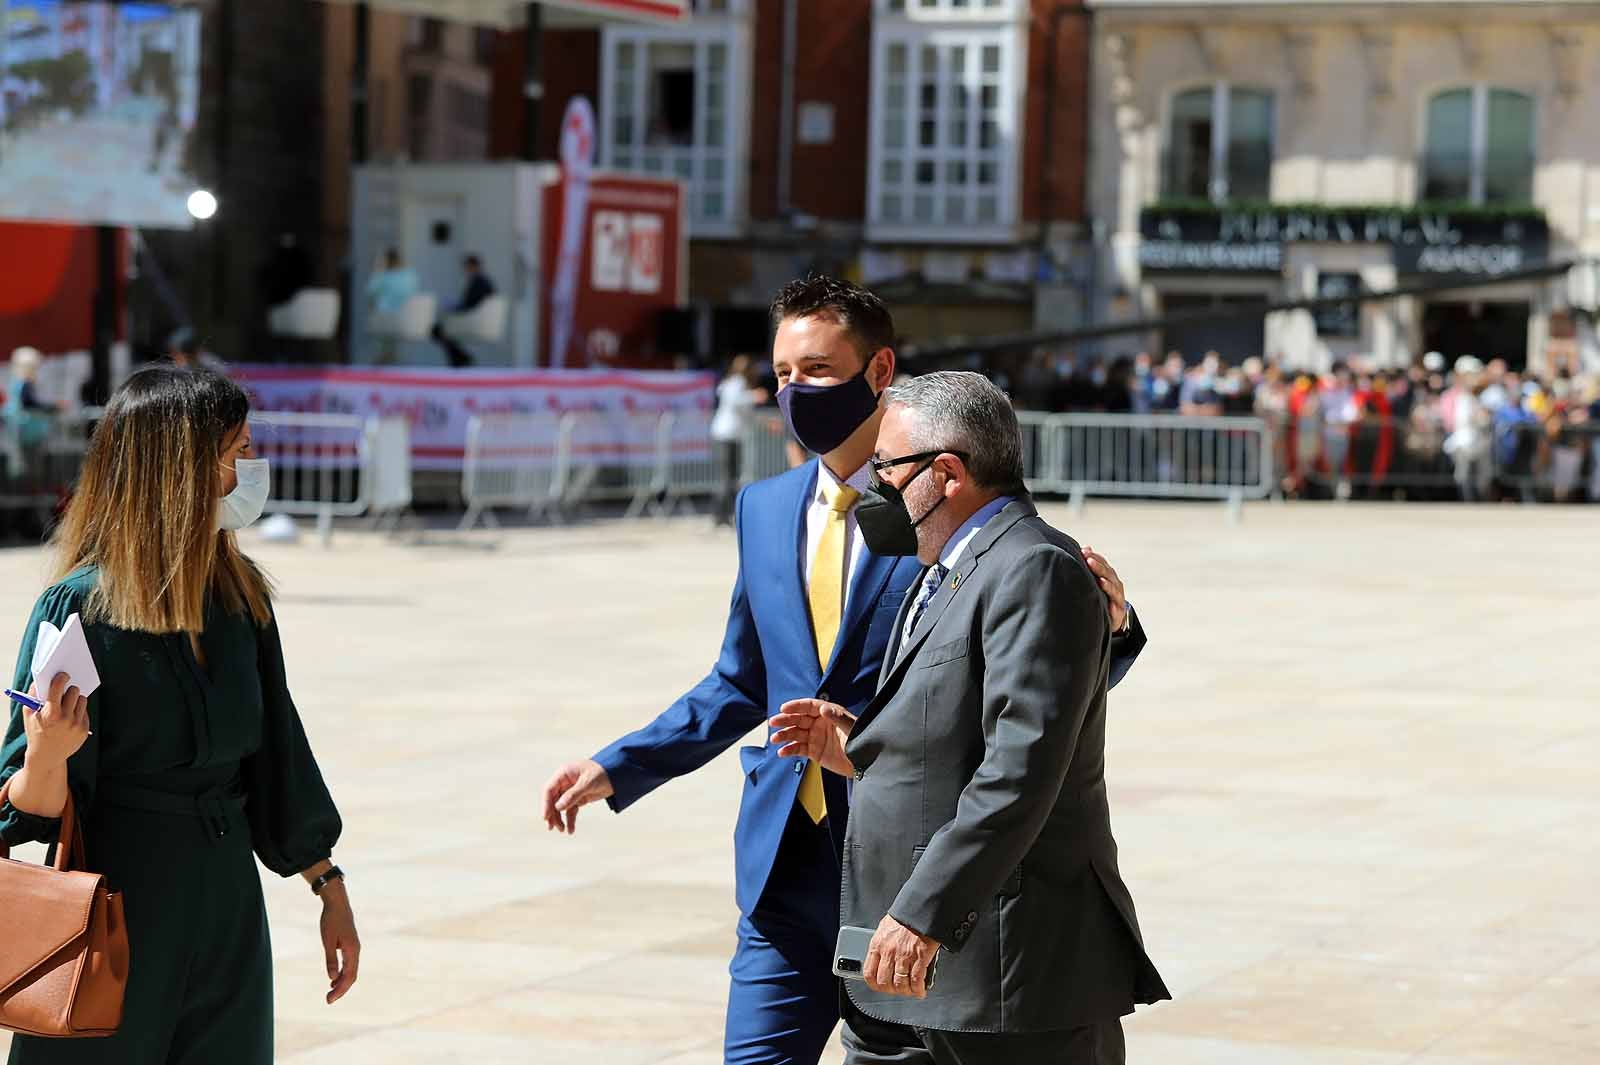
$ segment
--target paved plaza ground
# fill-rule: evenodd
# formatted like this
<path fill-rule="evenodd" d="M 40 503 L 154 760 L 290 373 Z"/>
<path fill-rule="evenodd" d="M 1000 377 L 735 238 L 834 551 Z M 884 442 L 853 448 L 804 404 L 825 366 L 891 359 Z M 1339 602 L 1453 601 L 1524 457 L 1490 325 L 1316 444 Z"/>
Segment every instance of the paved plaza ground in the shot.
<path fill-rule="evenodd" d="M 1092 504 L 1082 515 L 1047 507 L 1056 523 L 1108 555 L 1125 576 L 1152 643 L 1111 701 L 1109 775 L 1115 833 L 1150 951 L 1176 999 L 1128 1020 L 1129 1062 L 1153 1065 L 1589 1065 L 1600 1060 L 1600 699 L 1595 688 L 1600 510 L 1516 507 L 1255 506 L 1233 527 L 1220 506 Z M 337 858 L 348 871 L 366 948 L 361 983 L 343 1004 L 326 1008 L 314 902 L 300 881 L 268 884 L 277 956 L 279 1061 L 301 1065 L 503 1064 L 714 1065 L 718 1053 L 733 927 L 731 832 L 742 779 L 732 753 L 618 816 L 591 807 L 573 839 L 544 832 L 535 799 L 551 769 L 646 721 L 703 673 L 715 655 L 733 574 L 732 538 L 695 519 L 448 536 L 419 547 L 343 532 L 331 548 L 250 545 L 278 578 L 291 682 L 347 826 Z M 0 552 L 0 611 L 17 635 L 39 584 L 41 552 Z"/>

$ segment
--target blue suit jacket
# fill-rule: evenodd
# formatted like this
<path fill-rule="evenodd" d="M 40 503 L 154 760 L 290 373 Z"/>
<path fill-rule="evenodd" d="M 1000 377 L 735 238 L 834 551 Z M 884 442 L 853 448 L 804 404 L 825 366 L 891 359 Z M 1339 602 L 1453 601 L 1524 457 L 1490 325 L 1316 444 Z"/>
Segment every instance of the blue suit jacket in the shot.
<path fill-rule="evenodd" d="M 614 742 L 596 755 L 615 791 L 608 804 L 618 813 L 665 782 L 699 768 L 770 717 L 785 701 L 821 697 L 857 712 L 874 696 L 881 665 L 904 597 L 923 571 L 916 558 L 883 558 L 865 551 L 858 563 L 830 665 L 821 669 L 810 622 L 803 563 L 806 507 L 814 492 L 819 462 L 812 462 L 744 489 L 736 502 L 736 523 L 739 565 L 721 655 L 707 676 L 648 725 Z M 793 807 L 806 760 L 781 760 L 771 745 L 741 748 L 745 784 L 735 833 L 736 899 L 743 914 L 753 912 L 763 893 Z M 1135 634 L 1114 644 L 1111 684 L 1125 674 L 1145 640 L 1135 622 Z M 842 821 L 847 812 L 843 780 L 825 773 L 835 837 L 842 840 Z"/>

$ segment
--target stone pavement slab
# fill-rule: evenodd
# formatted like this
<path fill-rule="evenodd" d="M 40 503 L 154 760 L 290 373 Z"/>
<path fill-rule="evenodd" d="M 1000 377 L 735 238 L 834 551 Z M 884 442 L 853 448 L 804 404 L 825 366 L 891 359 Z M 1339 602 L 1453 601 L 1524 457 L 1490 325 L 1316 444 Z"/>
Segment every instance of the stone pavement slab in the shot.
<path fill-rule="evenodd" d="M 1046 513 L 1120 568 L 1152 643 L 1112 700 L 1108 760 L 1114 824 L 1149 948 L 1176 997 L 1127 1021 L 1130 1061 L 1175 1065 L 1589 1065 L 1600 1060 L 1600 839 L 1594 634 L 1600 595 L 1600 511 L 1578 508 L 1260 505 L 1231 527 L 1221 507 L 1093 503 L 1081 516 L 1053 506 Z M 592 1062 L 608 1065 L 715 1065 L 733 934 L 731 834 L 741 775 L 731 752 L 619 816 L 591 807 L 570 839 L 537 824 L 536 795 L 550 771 L 645 721 L 706 672 L 718 649 L 734 563 L 731 537 L 696 519 L 429 537 L 421 547 L 341 532 L 332 548 L 247 545 L 277 578 L 291 683 L 347 826 L 337 858 L 348 871 L 366 945 L 361 984 L 343 1004 L 325 1007 L 315 905 L 302 884 L 266 878 L 276 951 L 279 1061 L 301 1065 Z M 0 606 L 18 636 L 43 572 L 40 551 L 0 552 Z"/>

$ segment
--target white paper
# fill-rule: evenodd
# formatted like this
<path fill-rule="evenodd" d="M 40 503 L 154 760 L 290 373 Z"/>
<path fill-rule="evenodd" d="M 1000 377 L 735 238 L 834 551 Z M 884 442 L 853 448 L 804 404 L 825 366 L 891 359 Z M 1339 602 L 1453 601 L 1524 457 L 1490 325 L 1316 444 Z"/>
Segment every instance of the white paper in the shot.
<path fill-rule="evenodd" d="M 38 697 L 42 700 L 48 696 L 50 683 L 56 675 L 64 673 L 70 677 L 70 684 L 77 686 L 84 697 L 90 696 L 100 685 L 100 679 L 86 639 L 80 616 L 75 613 L 68 618 L 64 628 L 58 631 L 50 622 L 41 622 L 32 663 L 34 684 Z"/>

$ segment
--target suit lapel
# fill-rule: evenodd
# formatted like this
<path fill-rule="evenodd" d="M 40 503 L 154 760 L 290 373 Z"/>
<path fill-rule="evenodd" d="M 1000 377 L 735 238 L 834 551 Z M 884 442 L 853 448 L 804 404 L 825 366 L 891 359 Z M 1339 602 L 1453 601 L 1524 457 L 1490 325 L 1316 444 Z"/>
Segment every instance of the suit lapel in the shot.
<path fill-rule="evenodd" d="M 852 730 L 852 736 L 859 735 L 887 702 L 903 678 L 903 674 L 927 640 L 945 610 L 971 578 L 993 544 L 1020 521 L 1038 513 L 1029 498 L 1020 497 L 988 522 L 957 561 L 919 621 L 911 644 L 900 654 L 898 635 L 892 642 L 892 656 L 887 658 L 880 679 L 879 691 L 864 709 Z M 903 632 L 904 620 L 910 607 L 906 605 L 901 612 L 895 633 Z M 915 586 L 907 595 L 907 604 L 913 603 L 919 588 Z"/>
<path fill-rule="evenodd" d="M 918 577 L 907 589 L 896 617 L 878 680 L 878 687 L 880 691 L 886 683 L 898 657 L 903 632 L 909 612 L 914 606 L 926 569 L 919 571 Z"/>

